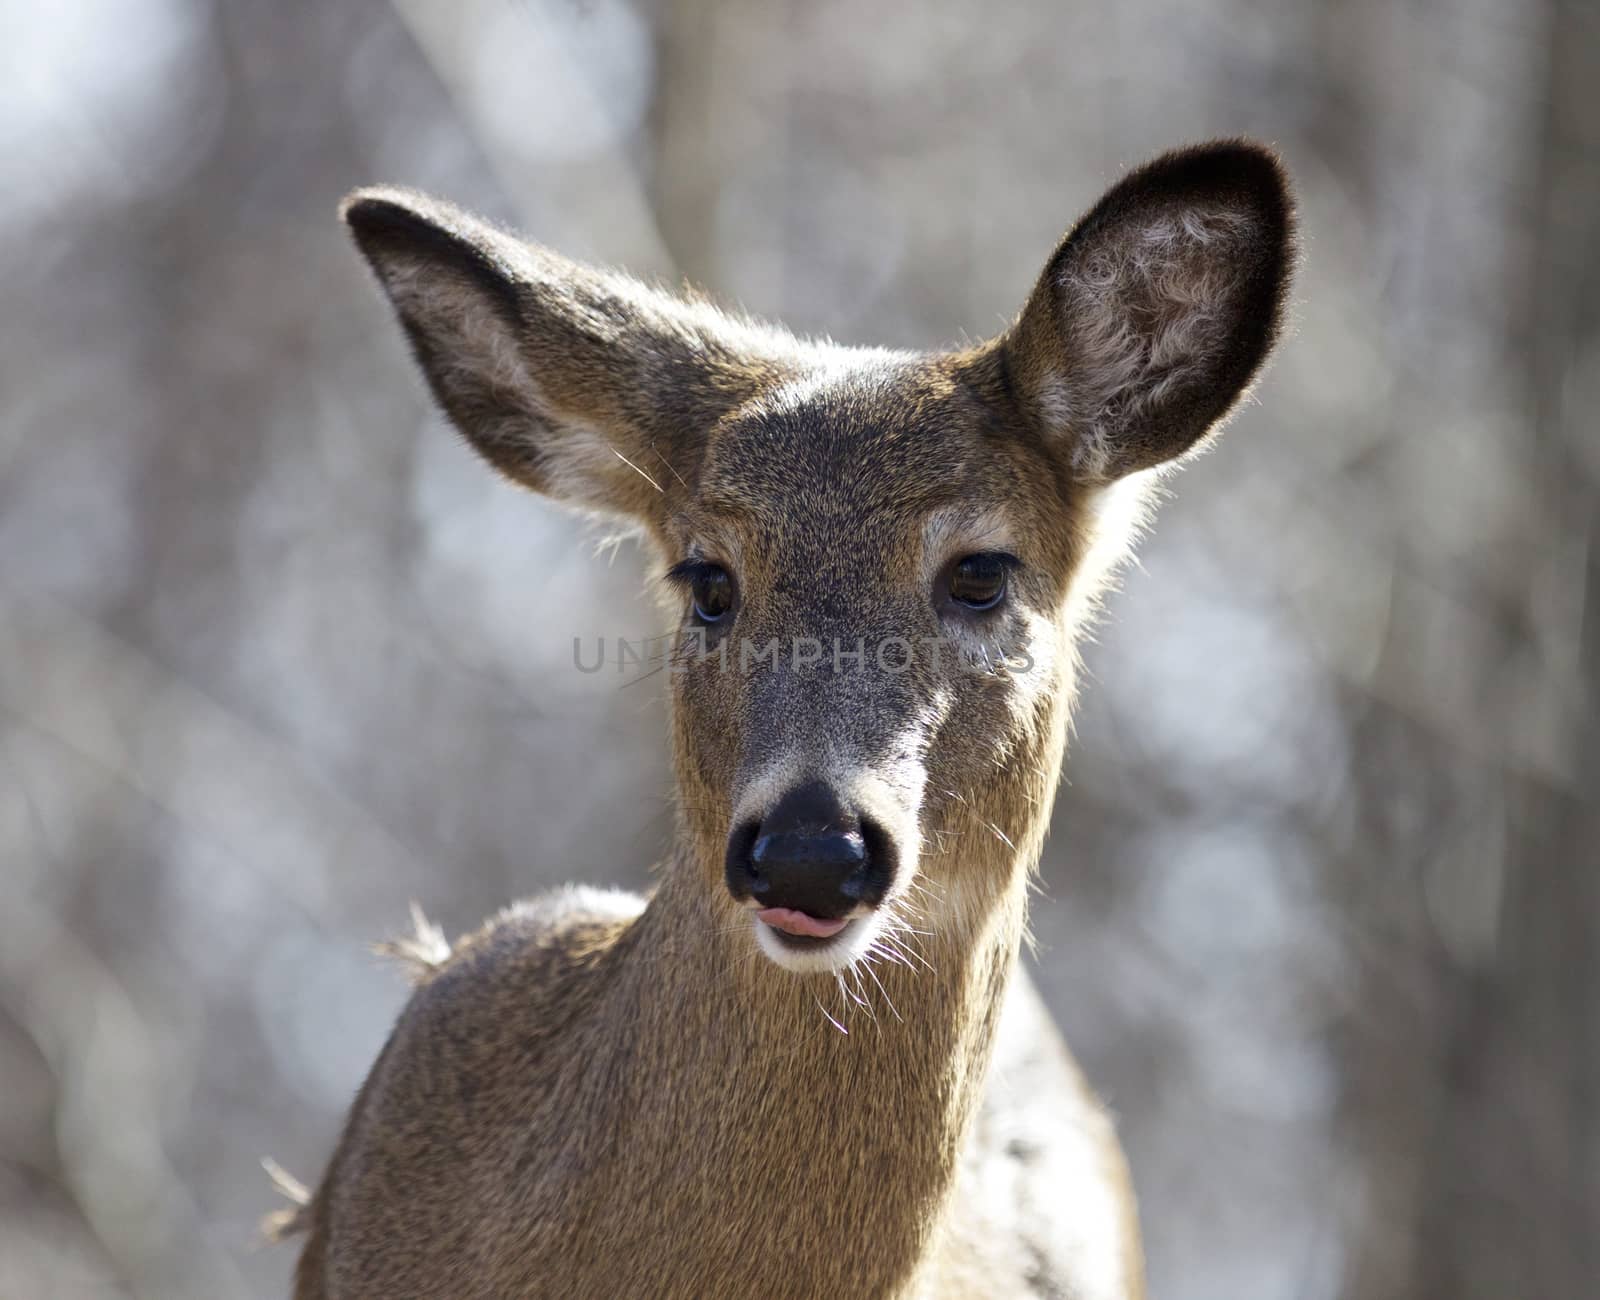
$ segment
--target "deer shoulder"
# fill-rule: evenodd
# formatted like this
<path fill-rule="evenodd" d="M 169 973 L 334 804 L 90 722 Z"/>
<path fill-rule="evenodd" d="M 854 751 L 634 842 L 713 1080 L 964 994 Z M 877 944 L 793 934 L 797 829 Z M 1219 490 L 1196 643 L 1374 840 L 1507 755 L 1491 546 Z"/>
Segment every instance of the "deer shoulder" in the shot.
<path fill-rule="evenodd" d="M 569 885 L 550 894 L 516 903 L 450 948 L 419 922 L 417 935 L 388 946 L 405 963 L 414 989 L 355 1103 L 323 1184 L 303 1216 L 310 1235 L 298 1271 L 296 1300 L 353 1294 L 424 1295 L 440 1283 L 433 1261 L 441 1250 L 473 1256 L 487 1216 L 513 1215 L 512 1194 L 551 1143 L 546 1126 L 566 1124 L 563 1114 L 547 1114 L 548 1099 L 561 1095 L 563 1066 L 572 1064 L 571 1027 L 593 1017 L 608 956 L 646 902 L 639 894 Z M 459 1283 L 459 1297 L 475 1296 L 493 1274 Z"/>

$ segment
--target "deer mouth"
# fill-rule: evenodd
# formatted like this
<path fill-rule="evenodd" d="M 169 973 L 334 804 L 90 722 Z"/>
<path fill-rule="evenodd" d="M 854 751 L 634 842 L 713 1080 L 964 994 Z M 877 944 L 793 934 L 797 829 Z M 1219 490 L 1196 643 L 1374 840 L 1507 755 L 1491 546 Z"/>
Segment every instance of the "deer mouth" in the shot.
<path fill-rule="evenodd" d="M 752 908 L 751 912 L 757 946 L 776 965 L 795 973 L 833 973 L 851 966 L 870 945 L 876 928 L 870 912 L 858 907 L 845 917 L 824 917 L 799 909 L 782 907 Z"/>
<path fill-rule="evenodd" d="M 755 912 L 757 920 L 787 938 L 820 941 L 831 940 L 850 924 L 850 918 L 821 918 L 798 909 L 783 907 L 768 907 Z"/>

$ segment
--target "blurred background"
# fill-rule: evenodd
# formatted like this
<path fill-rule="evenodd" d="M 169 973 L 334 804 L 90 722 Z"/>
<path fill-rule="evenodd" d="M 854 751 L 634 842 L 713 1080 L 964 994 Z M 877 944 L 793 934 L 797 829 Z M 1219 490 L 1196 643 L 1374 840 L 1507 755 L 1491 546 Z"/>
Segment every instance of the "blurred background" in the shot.
<path fill-rule="evenodd" d="M 1178 142 L 1240 132 L 1276 143 L 1298 179 L 1306 240 L 1294 338 L 1218 449 L 1186 472 L 1096 641 L 1037 913 L 1039 980 L 1090 1077 L 1118 1111 L 1141 1198 L 1154 1295 L 1206 1300 L 1348 1297 L 1580 1297 L 1600 1274 L 1600 649 L 1600 18 L 1579 0 L 1254 0 L 864 4 L 835 0 L 392 0 L 81 0 L 49 7 L 0 2 L 0 1155 L 0 1297 L 283 1297 L 295 1250 L 254 1247 L 257 1218 L 275 1205 L 259 1156 L 313 1181 L 405 990 L 367 946 L 403 928 L 412 897 L 456 933 L 513 897 L 566 878 L 638 884 L 671 832 L 661 681 L 573 672 L 572 639 L 654 632 L 637 553 L 600 554 L 582 526 L 482 469 L 430 409 L 387 312 L 334 217 L 344 190 L 381 179 L 446 194 L 572 254 L 696 283 L 755 312 L 846 341 L 928 347 L 995 332 L 1018 307 L 1059 233 L 1126 166 Z"/>

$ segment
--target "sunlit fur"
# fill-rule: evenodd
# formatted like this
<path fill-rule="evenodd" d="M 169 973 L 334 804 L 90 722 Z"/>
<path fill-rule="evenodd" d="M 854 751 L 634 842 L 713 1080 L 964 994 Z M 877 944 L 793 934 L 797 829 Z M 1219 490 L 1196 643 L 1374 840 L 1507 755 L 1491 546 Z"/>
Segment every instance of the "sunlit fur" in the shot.
<path fill-rule="evenodd" d="M 572 889 L 510 909 L 448 951 L 426 922 L 396 948 L 417 975 L 416 990 L 359 1098 L 315 1198 L 279 1227 L 310 1231 L 296 1278 L 299 1300 L 354 1297 L 1067 1296 L 1095 1300 L 1143 1294 L 1138 1228 L 1126 1167 L 1107 1117 L 1079 1076 L 1018 964 L 1029 883 L 1049 822 L 1077 677 L 1076 641 L 1146 516 L 1157 471 L 1203 443 L 1249 387 L 1277 334 L 1291 261 L 1292 226 L 1281 169 L 1260 147 L 1230 142 L 1169 155 L 1115 186 L 1057 248 L 1015 325 L 998 339 L 950 354 L 859 351 L 809 342 L 527 246 L 446 204 L 390 189 L 354 195 L 345 216 L 397 311 L 435 396 L 473 445 L 518 482 L 636 529 L 660 572 L 688 556 L 729 570 L 738 602 L 713 629 L 697 627 L 684 591 L 660 584 L 674 636 L 666 660 L 679 830 L 649 900 Z M 816 778 L 883 829 L 899 860 L 886 897 L 827 948 L 797 957 L 723 885 L 728 834 Z M 941 640 L 901 670 L 719 661 L 732 647 L 798 638 L 832 649 Z M 938 575 L 976 550 L 1016 556 L 1005 601 L 989 615 L 964 613 L 941 595 Z"/>

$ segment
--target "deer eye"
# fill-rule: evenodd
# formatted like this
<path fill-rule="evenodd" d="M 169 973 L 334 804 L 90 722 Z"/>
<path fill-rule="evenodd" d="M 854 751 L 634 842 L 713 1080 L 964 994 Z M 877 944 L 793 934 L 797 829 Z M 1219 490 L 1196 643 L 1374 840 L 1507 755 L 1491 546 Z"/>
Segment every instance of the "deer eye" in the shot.
<path fill-rule="evenodd" d="M 950 598 L 959 605 L 967 609 L 980 612 L 992 609 L 1001 603 L 1006 594 L 1009 571 L 1013 562 L 1011 557 L 998 553 L 979 553 L 962 558 L 951 569 L 948 584 Z"/>
<path fill-rule="evenodd" d="M 734 604 L 735 588 L 731 575 L 721 566 L 697 560 L 691 560 L 676 566 L 668 576 L 670 580 L 688 589 L 695 617 L 704 624 L 716 624 L 727 616 Z"/>
<path fill-rule="evenodd" d="M 733 586 L 731 576 L 721 567 L 708 566 L 693 579 L 691 590 L 695 613 L 703 622 L 712 623 L 720 621 L 731 609 L 733 601 Z"/>

